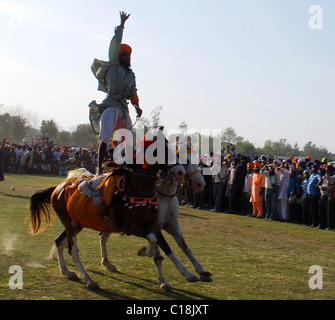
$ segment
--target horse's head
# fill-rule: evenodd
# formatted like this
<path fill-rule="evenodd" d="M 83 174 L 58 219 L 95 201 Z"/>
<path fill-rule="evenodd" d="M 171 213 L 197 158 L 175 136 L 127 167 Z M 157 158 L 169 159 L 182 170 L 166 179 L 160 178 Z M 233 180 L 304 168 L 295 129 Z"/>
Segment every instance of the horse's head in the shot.
<path fill-rule="evenodd" d="M 178 156 L 183 158 L 181 161 L 185 163 L 183 165 L 186 171 L 186 178 L 190 180 L 191 181 L 191 185 L 193 192 L 198 193 L 199 193 L 203 191 L 206 185 L 205 181 L 201 173 L 199 166 L 198 156 L 192 149 L 188 144 L 184 149 L 181 145 L 178 153 L 183 151 L 183 154 Z M 186 157 L 186 162 L 185 160 Z"/>
<path fill-rule="evenodd" d="M 179 162 L 178 156 L 176 154 L 176 150 L 168 141 L 163 134 L 161 128 L 156 135 L 149 140 L 146 136 L 141 143 L 141 148 L 142 154 L 140 154 L 140 158 L 144 156 L 144 160 L 143 167 L 151 167 L 151 169 L 155 168 L 159 170 L 172 175 L 176 180 L 180 182 L 184 179 L 186 172 L 183 166 Z"/>

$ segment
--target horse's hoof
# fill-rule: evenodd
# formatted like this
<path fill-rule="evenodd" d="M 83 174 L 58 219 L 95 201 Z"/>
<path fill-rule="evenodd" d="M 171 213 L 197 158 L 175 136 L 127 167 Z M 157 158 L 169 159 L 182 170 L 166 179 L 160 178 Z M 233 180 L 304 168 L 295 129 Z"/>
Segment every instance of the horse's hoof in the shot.
<path fill-rule="evenodd" d="M 202 272 L 200 275 L 200 281 L 203 282 L 212 282 L 211 275 L 213 275 L 209 272 Z"/>
<path fill-rule="evenodd" d="M 118 273 L 118 271 L 114 265 L 110 263 L 109 264 L 103 265 L 105 269 L 109 271 L 109 272 Z"/>
<path fill-rule="evenodd" d="M 94 281 L 91 280 L 91 282 L 90 280 L 87 284 L 87 288 L 91 290 L 96 290 L 100 289 L 99 285 Z"/>
<path fill-rule="evenodd" d="M 194 282 L 198 282 L 199 280 L 197 276 L 193 275 L 189 277 L 188 276 L 187 281 L 193 283 Z"/>
<path fill-rule="evenodd" d="M 67 272 L 66 274 L 64 274 L 67 279 L 75 281 L 81 280 L 80 279 L 76 273 L 71 271 Z"/>
<path fill-rule="evenodd" d="M 144 247 L 140 249 L 137 254 L 139 256 L 146 256 L 146 253 L 147 249 L 148 248 Z"/>
<path fill-rule="evenodd" d="M 163 292 L 173 292 L 172 287 L 171 288 L 170 284 L 166 283 L 162 283 L 164 284 L 160 284 L 162 285 L 160 286 Z"/>

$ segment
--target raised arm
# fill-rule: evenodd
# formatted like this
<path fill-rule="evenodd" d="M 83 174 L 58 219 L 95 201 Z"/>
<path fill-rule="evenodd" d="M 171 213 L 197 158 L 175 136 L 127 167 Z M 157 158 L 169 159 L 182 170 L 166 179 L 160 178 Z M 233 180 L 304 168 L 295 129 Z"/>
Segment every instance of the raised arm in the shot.
<path fill-rule="evenodd" d="M 109 62 L 112 64 L 118 64 L 119 62 L 119 53 L 121 46 L 122 39 L 124 26 L 126 22 L 130 15 L 131 14 L 127 14 L 123 11 L 121 12 L 120 13 L 120 25 L 115 28 L 115 33 L 110 43 L 109 52 Z"/>

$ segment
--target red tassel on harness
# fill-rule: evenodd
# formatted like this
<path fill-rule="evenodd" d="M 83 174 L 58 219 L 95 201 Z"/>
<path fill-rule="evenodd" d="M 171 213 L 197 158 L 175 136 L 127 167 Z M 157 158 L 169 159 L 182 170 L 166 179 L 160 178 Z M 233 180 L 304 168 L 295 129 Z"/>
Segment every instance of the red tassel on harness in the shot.
<path fill-rule="evenodd" d="M 149 165 L 146 161 L 142 164 L 142 168 L 144 169 L 147 169 Z"/>

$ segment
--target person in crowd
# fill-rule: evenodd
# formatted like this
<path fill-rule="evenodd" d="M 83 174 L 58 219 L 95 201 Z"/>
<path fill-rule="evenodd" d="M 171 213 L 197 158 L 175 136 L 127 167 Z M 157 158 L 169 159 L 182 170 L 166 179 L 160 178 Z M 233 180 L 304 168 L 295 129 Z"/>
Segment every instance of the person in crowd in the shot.
<path fill-rule="evenodd" d="M 327 165 L 325 164 L 320 167 L 319 172 L 321 176 L 321 177 L 317 184 L 317 188 L 319 188 L 320 199 L 319 200 L 319 224 L 316 228 L 322 229 L 326 229 L 327 227 L 328 211 L 328 183 L 329 175 L 326 171 Z"/>
<path fill-rule="evenodd" d="M 210 211 L 217 212 L 222 212 L 223 210 L 223 205 L 224 187 L 227 170 L 228 169 L 226 164 L 221 156 L 218 156 L 215 163 L 214 164 L 211 169 L 212 170 L 218 171 L 218 166 L 221 170 L 216 174 L 214 174 L 213 187 L 213 196 L 214 208 Z"/>
<path fill-rule="evenodd" d="M 278 192 L 280 184 L 280 178 L 279 174 L 275 171 L 276 167 L 275 163 L 271 163 L 267 165 L 264 165 L 259 172 L 265 176 L 265 195 L 266 219 L 271 220 L 279 220 L 277 202 L 278 196 Z"/>
<path fill-rule="evenodd" d="M 53 170 L 53 162 L 54 164 L 53 156 L 52 145 L 48 143 L 48 144 L 45 145 L 44 152 L 44 164 L 45 172 L 51 174 Z"/>
<path fill-rule="evenodd" d="M 303 173 L 306 169 L 306 163 L 305 158 L 299 158 L 297 164 L 296 163 L 297 175 L 297 184 L 298 186 L 301 185 L 301 184 L 304 179 Z"/>
<path fill-rule="evenodd" d="M 13 173 L 15 172 L 16 164 L 16 158 L 17 158 L 15 150 L 15 146 L 11 146 L 10 149 L 8 156 L 8 172 Z"/>
<path fill-rule="evenodd" d="M 245 177 L 245 181 L 244 186 L 242 192 L 242 215 L 249 216 L 251 216 L 253 208 L 251 202 L 250 203 L 251 185 L 252 178 L 254 171 L 253 172 L 254 166 L 251 162 L 247 163 L 247 173 Z"/>
<path fill-rule="evenodd" d="M 235 146 L 232 144 L 228 144 L 226 148 L 227 155 L 231 157 L 231 158 L 235 157 Z"/>
<path fill-rule="evenodd" d="M 15 150 L 16 154 L 16 163 L 15 172 L 18 173 L 22 173 L 21 162 L 23 156 L 25 152 L 21 145 L 17 146 Z"/>
<path fill-rule="evenodd" d="M 245 176 L 247 172 L 246 164 L 244 158 L 243 161 L 240 165 L 240 160 L 238 157 L 234 157 L 231 163 L 231 165 L 227 172 L 227 183 L 226 196 L 228 199 L 228 212 L 231 213 L 235 212 L 240 209 L 241 205 L 241 199 Z"/>
<path fill-rule="evenodd" d="M 23 169 L 25 173 L 31 173 L 32 171 L 33 163 L 34 159 L 33 158 L 33 149 L 32 147 L 28 147 L 28 148 L 24 154 L 22 160 L 21 164 L 23 165 Z"/>
<path fill-rule="evenodd" d="M 254 163 L 254 173 L 252 177 L 251 184 L 251 190 L 250 203 L 251 201 L 253 207 L 253 211 L 252 216 L 255 217 L 259 218 L 263 218 L 263 205 L 265 186 L 265 179 L 264 175 L 260 173 L 261 166 L 260 162 L 256 161 Z"/>
<path fill-rule="evenodd" d="M 199 193 L 194 195 L 195 208 L 199 209 L 203 209 L 206 201 L 209 203 L 210 209 L 213 209 L 213 176 L 211 175 L 203 175 L 206 184 L 205 187 L 203 191 Z M 204 168 L 209 168 L 209 164 L 208 166 L 207 161 L 208 160 L 206 156 L 204 156 L 199 158 L 199 167 L 201 171 L 202 175 L 203 173 Z"/>
<path fill-rule="evenodd" d="M 319 172 L 319 164 L 315 163 L 311 166 L 311 173 L 307 186 L 307 194 L 311 217 L 311 226 L 315 227 L 315 228 L 319 226 L 319 199 L 320 195 L 319 190 L 317 186 L 321 176 Z"/>
<path fill-rule="evenodd" d="M 327 225 L 327 229 L 330 230 L 334 230 L 335 228 L 335 168 L 333 164 L 328 163 L 327 168 L 327 179 L 328 185 L 327 183 L 328 199 L 328 208 Z"/>
<path fill-rule="evenodd" d="M 301 185 L 300 185 L 295 187 L 293 191 L 292 190 L 289 196 L 288 203 L 288 204 L 290 212 L 290 218 L 291 222 L 302 224 L 303 212 L 303 190 Z"/>
<path fill-rule="evenodd" d="M 261 155 L 260 159 L 259 160 L 261 164 L 262 168 L 268 163 L 268 159 L 265 155 Z"/>
<path fill-rule="evenodd" d="M 289 171 L 290 175 L 289 184 L 287 190 L 287 197 L 288 201 L 287 212 L 287 221 L 291 221 L 292 220 L 291 213 L 291 209 L 294 209 L 294 207 L 292 204 L 290 207 L 289 202 L 290 196 L 295 202 L 297 199 L 296 195 L 297 187 L 297 175 L 296 166 L 292 164 L 290 165 L 289 166 Z M 300 197 L 302 194 L 303 193 L 300 193 Z"/>
<path fill-rule="evenodd" d="M 334 229 L 334 211 L 333 202 L 335 175 L 335 169 L 332 165 L 328 165 L 324 157 L 323 161 L 324 163 L 319 170 L 321 177 L 317 185 L 320 191 L 319 210 L 319 219 L 320 219 L 318 228 L 323 229 L 327 229 L 331 230 Z"/>
<path fill-rule="evenodd" d="M 240 156 L 240 159 L 239 164 L 237 167 L 234 183 L 236 198 L 236 203 L 235 205 L 239 211 L 241 210 L 242 206 L 242 192 L 244 185 L 245 181 L 245 177 L 247 173 L 247 163 L 249 163 L 250 159 L 250 158 L 245 156 Z"/>
<path fill-rule="evenodd" d="M 302 189 L 302 224 L 310 226 L 312 222 L 310 212 L 310 208 L 308 199 L 307 194 L 307 186 L 310 175 L 310 171 L 308 170 L 304 170 L 303 174 L 304 178 L 301 185 Z"/>
<path fill-rule="evenodd" d="M 276 172 L 279 174 L 280 178 L 280 185 L 278 195 L 279 217 L 280 221 L 288 221 L 289 218 L 287 213 L 288 197 L 288 189 L 290 178 L 289 166 L 289 162 L 288 159 L 284 159 L 286 160 L 283 160 L 280 166 L 276 168 Z"/>
<path fill-rule="evenodd" d="M 183 189 L 185 196 L 185 205 L 186 207 L 195 208 L 195 195 L 193 191 L 192 190 L 192 183 L 190 179 L 183 184 Z"/>
<path fill-rule="evenodd" d="M 3 164 L 3 159 L 4 151 L 1 145 L 0 147 L 0 181 L 4 181 L 5 179 L 4 180 Z"/>

